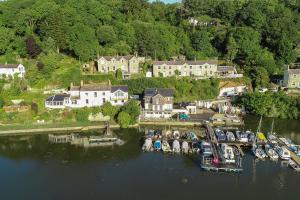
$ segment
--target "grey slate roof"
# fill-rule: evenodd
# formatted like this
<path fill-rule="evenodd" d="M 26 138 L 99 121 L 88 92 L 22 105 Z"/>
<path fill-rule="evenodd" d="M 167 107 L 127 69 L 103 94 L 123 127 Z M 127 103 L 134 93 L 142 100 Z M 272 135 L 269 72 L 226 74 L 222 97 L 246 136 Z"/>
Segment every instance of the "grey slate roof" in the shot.
<path fill-rule="evenodd" d="M 173 95 L 174 91 L 172 89 L 164 88 L 146 88 L 144 92 L 144 95 L 148 97 L 151 97 L 156 95 L 159 94 L 165 97 L 173 97 Z"/>
<path fill-rule="evenodd" d="M 64 101 L 65 97 L 66 98 L 71 96 L 68 94 L 58 94 L 51 96 L 46 99 L 47 102 L 53 102 L 51 101 L 59 102 Z"/>
<path fill-rule="evenodd" d="M 288 74 L 292 74 L 290 75 L 296 74 L 300 74 L 300 69 L 289 69 L 288 72 Z"/>
<path fill-rule="evenodd" d="M 20 64 L 0 64 L 0 68 L 17 68 L 19 65 Z"/>
<path fill-rule="evenodd" d="M 82 86 L 72 86 L 70 89 L 70 91 L 79 91 L 77 90 L 84 91 L 109 91 L 111 90 L 111 86 L 106 84 L 86 84 Z"/>
<path fill-rule="evenodd" d="M 111 92 L 116 92 L 114 91 L 120 90 L 124 92 L 128 92 L 128 86 L 126 85 L 121 85 L 119 86 L 112 86 L 111 88 Z"/>
<path fill-rule="evenodd" d="M 200 60 L 196 61 L 155 61 L 154 60 L 153 65 L 181 65 L 187 64 L 188 65 L 202 65 L 208 63 L 206 64 L 217 65 L 218 63 L 218 61 L 216 60 Z"/>
<path fill-rule="evenodd" d="M 230 71 L 234 71 L 234 67 L 232 66 L 218 66 L 217 69 L 217 71 L 222 72 Z"/>
<path fill-rule="evenodd" d="M 133 58 L 134 57 L 136 56 L 133 55 L 129 55 L 125 56 L 102 56 L 97 59 L 103 58 L 108 61 L 112 60 L 114 58 L 117 60 L 121 60 L 119 59 L 123 58 L 127 60 L 129 60 Z"/>

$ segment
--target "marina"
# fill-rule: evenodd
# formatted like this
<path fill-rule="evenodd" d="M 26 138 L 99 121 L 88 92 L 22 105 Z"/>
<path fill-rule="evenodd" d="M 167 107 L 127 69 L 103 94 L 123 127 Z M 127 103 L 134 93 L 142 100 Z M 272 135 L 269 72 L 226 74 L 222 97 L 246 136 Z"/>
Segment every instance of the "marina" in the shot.
<path fill-rule="evenodd" d="M 62 197 L 60 191 L 64 191 L 64 199 L 121 199 L 153 199 L 153 195 L 145 196 L 145 192 L 149 191 L 149 187 L 159 195 L 174 200 L 188 198 L 198 198 L 201 193 L 201 198 L 216 199 L 224 198 L 229 199 L 234 194 L 235 198 L 248 199 L 269 199 L 280 200 L 284 198 L 291 199 L 298 198 L 298 185 L 300 178 L 300 174 L 293 170 L 292 163 L 287 160 L 278 159 L 274 161 L 268 158 L 261 160 L 252 155 L 250 144 L 240 145 L 244 153 L 242 157 L 242 171 L 238 172 L 229 171 L 233 168 L 229 162 L 224 169 L 220 164 L 217 170 L 213 165 L 209 172 L 200 166 L 204 162 L 202 154 L 212 155 L 211 145 L 207 145 L 207 141 L 205 127 L 170 127 L 171 131 L 177 130 L 181 133 L 194 132 L 200 141 L 199 150 L 202 145 L 205 151 L 196 151 L 192 153 L 172 153 L 172 143 L 167 143 L 161 138 L 161 151 L 142 152 L 143 143 L 139 140 L 145 137 L 144 126 L 140 129 L 127 129 L 113 130 L 114 135 L 125 142 L 124 145 L 106 146 L 91 148 L 85 148 L 68 143 L 64 143 L 67 139 L 66 135 L 55 134 L 55 136 L 63 136 L 56 143 L 49 141 L 49 135 L 28 135 L 9 137 L 1 137 L 0 148 L 1 179 L 0 183 L 1 199 L 46 199 L 58 199 Z M 298 121 L 290 122 L 287 126 L 284 120 L 277 120 L 275 128 L 277 138 L 289 138 L 296 144 L 300 144 L 300 137 L 297 131 L 300 127 Z M 244 130 L 257 130 L 258 118 L 247 118 Z M 261 130 L 266 133 L 270 130 L 271 121 L 265 118 Z M 100 136 L 98 132 L 79 133 L 80 137 Z M 146 127 L 150 130 L 163 130 L 168 127 Z M 181 151 L 183 139 L 179 139 Z M 230 131 L 236 135 L 236 130 L 231 128 Z M 221 127 L 211 127 L 214 131 Z M 116 192 L 111 192 L 111 188 L 115 188 Z M 227 129 L 223 129 L 225 136 Z M 212 160 L 207 159 L 209 165 Z M 12 193 L 12 189 L 19 192 Z M 225 143 L 223 140 L 219 145 Z M 233 147 L 231 143 L 226 144 Z M 238 129 L 243 132 L 243 128 Z M 49 184 L 44 184 L 45 180 Z M 160 152 L 165 151 L 169 153 Z"/>
<path fill-rule="evenodd" d="M 262 122 L 262 118 L 261 118 L 258 125 L 256 133 L 249 130 L 245 131 L 241 131 L 236 127 L 219 127 L 215 128 L 209 123 L 205 123 L 203 126 L 197 127 L 202 130 L 197 135 L 194 131 L 185 130 L 181 132 L 175 129 L 153 130 L 145 130 L 144 142 L 142 150 L 148 152 L 155 150 L 157 152 L 162 151 L 163 153 L 184 154 L 196 154 L 201 159 L 200 168 L 206 171 L 243 172 L 242 161 L 247 151 L 250 151 L 255 158 L 262 160 L 269 158 L 273 161 L 282 160 L 287 161 L 287 165 L 296 171 L 300 171 L 300 150 L 299 145 L 294 145 L 289 139 L 283 138 L 279 138 L 273 134 L 274 121 L 272 124 L 272 129 L 266 138 L 265 134 L 261 130 Z M 163 141 L 164 148 L 161 147 Z"/>

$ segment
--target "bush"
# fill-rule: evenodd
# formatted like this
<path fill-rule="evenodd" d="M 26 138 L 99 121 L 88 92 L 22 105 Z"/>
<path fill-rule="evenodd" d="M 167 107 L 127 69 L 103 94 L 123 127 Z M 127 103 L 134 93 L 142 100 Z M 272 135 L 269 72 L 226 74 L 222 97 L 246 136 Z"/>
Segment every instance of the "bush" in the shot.
<path fill-rule="evenodd" d="M 119 108 L 120 107 L 114 106 L 109 102 L 107 102 L 103 104 L 100 108 L 101 111 L 104 116 L 110 116 L 111 119 L 114 119 L 117 114 L 119 110 Z"/>
<path fill-rule="evenodd" d="M 119 125 L 120 123 L 121 128 L 128 128 L 130 124 L 131 120 L 131 118 L 129 114 L 123 111 L 118 114 L 118 118 L 117 118 L 118 120 Z"/>
<path fill-rule="evenodd" d="M 85 108 L 83 109 L 76 109 L 75 112 L 75 118 L 77 122 L 84 122 L 88 121 L 89 114 L 91 113 L 89 109 Z"/>
<path fill-rule="evenodd" d="M 140 114 L 141 110 L 140 111 L 140 106 L 138 102 L 134 100 L 129 100 L 127 104 L 126 104 L 120 109 L 124 112 L 128 113 L 130 118 L 130 124 L 135 124 L 136 122 L 136 120 Z"/>

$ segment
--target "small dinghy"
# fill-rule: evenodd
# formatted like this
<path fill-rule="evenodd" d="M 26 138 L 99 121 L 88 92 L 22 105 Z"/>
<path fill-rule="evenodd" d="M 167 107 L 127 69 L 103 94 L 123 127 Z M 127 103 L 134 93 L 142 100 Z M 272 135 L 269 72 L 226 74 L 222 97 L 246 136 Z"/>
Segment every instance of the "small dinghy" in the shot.
<path fill-rule="evenodd" d="M 152 139 L 151 138 L 147 138 L 144 143 L 142 149 L 143 151 L 147 151 L 148 152 L 153 150 Z"/>
<path fill-rule="evenodd" d="M 172 149 L 173 153 L 180 153 L 181 148 L 180 150 L 180 144 L 178 140 L 174 140 L 172 145 Z"/>
<path fill-rule="evenodd" d="M 184 141 L 183 140 L 182 147 L 182 151 L 184 154 L 188 154 L 189 152 L 189 146 L 188 142 Z"/>
<path fill-rule="evenodd" d="M 267 154 L 270 158 L 272 160 L 277 160 L 279 157 L 275 150 L 268 144 L 266 144 L 265 149 L 265 150 Z"/>
<path fill-rule="evenodd" d="M 199 140 L 197 136 L 194 132 L 188 132 L 186 135 L 186 137 L 188 140 L 197 141 Z"/>
<path fill-rule="evenodd" d="M 291 159 L 290 158 L 288 165 L 289 163 L 289 166 L 293 169 L 298 172 L 300 172 L 300 168 L 299 164 L 298 166 L 296 162 Z"/>
<path fill-rule="evenodd" d="M 157 140 L 155 141 L 153 147 L 154 145 L 154 150 L 156 151 L 160 151 L 162 147 L 161 141 L 159 140 Z"/>
<path fill-rule="evenodd" d="M 162 143 L 162 150 L 164 153 L 168 153 L 172 152 L 171 148 L 167 140 L 163 140 Z"/>

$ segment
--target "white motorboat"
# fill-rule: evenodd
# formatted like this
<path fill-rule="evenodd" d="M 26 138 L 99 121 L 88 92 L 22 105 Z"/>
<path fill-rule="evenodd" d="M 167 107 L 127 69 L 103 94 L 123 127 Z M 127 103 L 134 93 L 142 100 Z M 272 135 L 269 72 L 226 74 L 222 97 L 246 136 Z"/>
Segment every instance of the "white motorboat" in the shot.
<path fill-rule="evenodd" d="M 224 159 L 225 163 L 235 163 L 233 148 L 228 145 L 223 143 L 222 145 L 221 143 L 221 147 L 222 155 Z"/>
<path fill-rule="evenodd" d="M 234 132 L 226 132 L 226 136 L 228 141 L 235 141 L 235 137 L 233 133 Z"/>
<path fill-rule="evenodd" d="M 203 141 L 201 143 L 201 150 L 204 156 L 211 156 L 213 154 L 212 151 L 211 143 Z"/>
<path fill-rule="evenodd" d="M 175 139 L 179 139 L 180 137 L 180 132 L 177 130 L 176 129 L 173 133 L 174 140 Z"/>
<path fill-rule="evenodd" d="M 267 156 L 263 149 L 259 146 L 258 146 L 255 144 L 253 144 L 252 149 L 253 154 L 254 154 L 257 158 L 262 159 L 266 158 Z"/>
<path fill-rule="evenodd" d="M 153 151 L 153 147 L 152 140 L 151 138 L 147 138 L 144 143 L 142 149 L 144 151 Z"/>
<path fill-rule="evenodd" d="M 289 161 L 289 166 L 296 171 L 300 172 L 300 167 L 296 162 L 291 159 Z"/>
<path fill-rule="evenodd" d="M 267 154 L 270 158 L 272 160 L 277 160 L 279 157 L 276 151 L 268 144 L 265 145 L 265 150 Z"/>
<path fill-rule="evenodd" d="M 162 143 L 162 150 L 164 153 L 168 153 L 172 152 L 171 148 L 167 140 L 163 140 Z"/>
<path fill-rule="evenodd" d="M 173 154 L 174 153 L 180 153 L 181 150 L 179 141 L 175 139 L 173 142 L 172 147 Z"/>
<path fill-rule="evenodd" d="M 281 159 L 285 160 L 289 160 L 291 158 L 290 153 L 290 151 L 285 147 L 281 147 L 277 145 L 274 147 L 274 149 L 277 153 Z"/>
<path fill-rule="evenodd" d="M 240 142 L 248 142 L 249 141 L 248 138 L 248 133 L 247 132 L 237 131 L 236 132 L 237 140 Z"/>
<path fill-rule="evenodd" d="M 182 145 L 182 149 L 181 147 L 183 153 L 186 154 L 190 153 L 189 152 L 189 146 L 188 142 L 184 141 L 183 141 Z"/>

